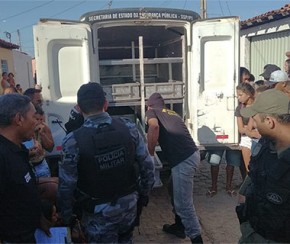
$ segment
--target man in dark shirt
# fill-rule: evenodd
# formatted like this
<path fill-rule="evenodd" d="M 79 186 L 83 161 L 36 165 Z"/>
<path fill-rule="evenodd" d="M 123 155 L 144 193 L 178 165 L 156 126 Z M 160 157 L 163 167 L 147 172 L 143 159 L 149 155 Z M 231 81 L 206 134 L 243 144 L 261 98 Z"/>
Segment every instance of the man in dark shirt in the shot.
<path fill-rule="evenodd" d="M 36 124 L 35 113 L 35 109 L 33 105 L 30 101 L 29 97 L 18 94 L 8 94 L 0 97 L 0 238 L 1 242 L 12 242 L 31 243 L 35 242 L 34 233 L 38 226 L 49 233 L 49 227 L 42 224 L 48 224 L 42 219 L 40 201 L 36 184 L 36 180 L 29 164 L 28 150 L 22 144 L 22 142 L 31 139 L 34 133 L 34 129 Z"/>
<path fill-rule="evenodd" d="M 163 230 L 168 233 L 170 233 L 182 238 L 185 238 L 185 234 L 191 239 L 192 243 L 202 243 L 201 230 L 197 215 L 193 203 L 193 178 L 196 170 L 200 162 L 200 154 L 186 126 L 180 116 L 175 112 L 166 108 L 162 96 L 158 93 L 153 93 L 147 101 L 148 110 L 146 112 L 146 120 L 148 127 L 148 131 L 147 136 L 149 153 L 153 156 L 157 142 L 159 142 L 163 153 L 171 168 L 171 172 L 173 192 L 172 201 L 176 215 L 175 218 L 175 223 L 171 225 L 167 224 L 163 225 Z"/>
<path fill-rule="evenodd" d="M 289 134 L 290 128 L 290 104 L 289 97 L 282 92 L 275 89 L 270 89 L 259 94 L 252 105 L 241 110 L 241 115 L 248 118 L 252 117 L 256 125 L 257 129 L 262 136 L 257 144 L 253 149 L 249 166 L 249 171 L 248 175 L 240 189 L 239 193 L 246 199 L 240 198 L 240 205 L 235 208 L 240 222 L 241 236 L 239 243 L 290 243 L 290 197 L 290 138 Z"/>

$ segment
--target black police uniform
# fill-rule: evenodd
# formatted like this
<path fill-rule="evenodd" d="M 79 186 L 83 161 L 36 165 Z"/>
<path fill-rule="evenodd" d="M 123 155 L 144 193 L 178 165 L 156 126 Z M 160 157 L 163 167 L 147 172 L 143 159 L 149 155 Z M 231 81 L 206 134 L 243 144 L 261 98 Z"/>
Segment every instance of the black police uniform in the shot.
<path fill-rule="evenodd" d="M 284 151 L 278 155 L 275 151 L 271 150 L 271 144 L 269 140 L 261 138 L 253 153 L 250 166 L 249 176 L 252 182 L 246 192 L 245 216 L 244 221 L 248 221 L 256 232 L 266 239 L 278 242 L 290 242 L 290 148 Z"/>
<path fill-rule="evenodd" d="M 9 140 L 0 135 L 0 241 L 29 243 L 35 242 L 34 233 L 39 223 L 41 211 L 40 202 L 35 177 L 29 163 L 29 158 L 28 151 L 24 146 L 20 148 Z"/>
<path fill-rule="evenodd" d="M 108 202 L 116 202 L 121 197 L 132 193 L 137 190 L 137 169 L 135 161 L 135 147 L 128 128 L 120 119 L 113 118 L 111 124 L 104 123 L 97 128 L 83 127 L 73 132 L 79 147 L 80 161 L 79 159 L 78 170 L 79 173 L 77 186 L 80 194 L 85 193 L 82 198 L 88 197 L 89 202 L 83 201 L 87 203 L 91 202 L 90 207 L 85 207 L 88 212 L 93 212 L 95 205 Z"/>

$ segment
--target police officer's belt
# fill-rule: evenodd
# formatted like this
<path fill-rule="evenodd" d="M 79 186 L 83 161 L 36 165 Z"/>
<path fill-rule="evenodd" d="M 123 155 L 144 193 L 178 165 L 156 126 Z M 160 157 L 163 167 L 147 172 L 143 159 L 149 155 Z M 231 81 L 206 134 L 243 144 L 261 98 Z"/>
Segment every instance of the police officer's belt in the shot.
<path fill-rule="evenodd" d="M 90 196 L 84 192 L 79 189 L 76 190 L 76 196 L 75 194 L 78 203 L 82 209 L 89 213 L 94 213 L 95 206 L 98 205 L 106 203 L 110 203 L 113 207 L 115 205 L 119 198 L 123 197 L 132 193 L 136 191 L 137 189 L 136 184 L 134 184 L 126 191 L 125 191 L 121 194 L 119 194 L 109 198 L 95 198 Z"/>

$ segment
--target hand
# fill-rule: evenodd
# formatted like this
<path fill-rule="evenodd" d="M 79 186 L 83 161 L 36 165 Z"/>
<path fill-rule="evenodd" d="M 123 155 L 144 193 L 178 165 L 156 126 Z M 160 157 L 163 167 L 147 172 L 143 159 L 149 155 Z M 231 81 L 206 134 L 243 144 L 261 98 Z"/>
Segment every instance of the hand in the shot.
<path fill-rule="evenodd" d="M 36 140 L 34 140 L 34 148 L 37 150 L 41 151 L 42 150 L 42 146 L 40 142 Z"/>
<path fill-rule="evenodd" d="M 35 131 L 39 131 L 37 132 L 42 136 L 47 133 L 47 128 L 46 130 L 47 125 L 43 123 L 41 123 L 36 126 Z"/>
<path fill-rule="evenodd" d="M 52 227 L 52 223 L 50 221 L 45 218 L 43 214 L 41 214 L 40 221 L 40 229 L 45 232 L 46 235 L 50 237 L 51 237 L 51 235 L 50 228 Z"/>
<path fill-rule="evenodd" d="M 82 113 L 81 112 L 80 108 L 78 104 L 77 103 L 74 107 L 74 108 L 78 113 Z"/>
<path fill-rule="evenodd" d="M 238 204 L 242 204 L 245 203 L 246 197 L 243 195 L 239 194 L 238 197 Z"/>
<path fill-rule="evenodd" d="M 43 149 L 41 145 L 38 141 L 34 140 L 34 145 L 33 147 L 29 149 L 29 157 L 33 157 L 37 156 L 41 154 Z"/>
<path fill-rule="evenodd" d="M 250 130 L 246 128 L 245 131 L 245 135 L 250 137 L 250 133 L 251 131 Z"/>
<path fill-rule="evenodd" d="M 36 140 L 34 140 L 34 146 L 30 149 L 29 150 L 29 156 L 32 157 L 37 156 L 41 154 L 43 149 L 40 143 Z"/>

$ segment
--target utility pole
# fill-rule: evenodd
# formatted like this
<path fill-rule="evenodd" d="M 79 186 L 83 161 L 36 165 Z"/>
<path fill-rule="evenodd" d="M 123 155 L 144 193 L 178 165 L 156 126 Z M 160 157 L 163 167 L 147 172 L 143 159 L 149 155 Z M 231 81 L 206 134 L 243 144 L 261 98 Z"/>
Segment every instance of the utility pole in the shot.
<path fill-rule="evenodd" d="M 22 47 L 20 35 L 20 31 L 21 30 L 17 29 L 18 40 L 19 50 L 22 51 Z"/>
<path fill-rule="evenodd" d="M 206 0 L 200 0 L 200 4 L 201 16 L 202 19 L 206 19 L 207 17 L 207 11 Z"/>
<path fill-rule="evenodd" d="M 110 0 L 108 3 L 108 7 L 110 10 L 113 2 L 113 1 L 114 0 Z"/>

